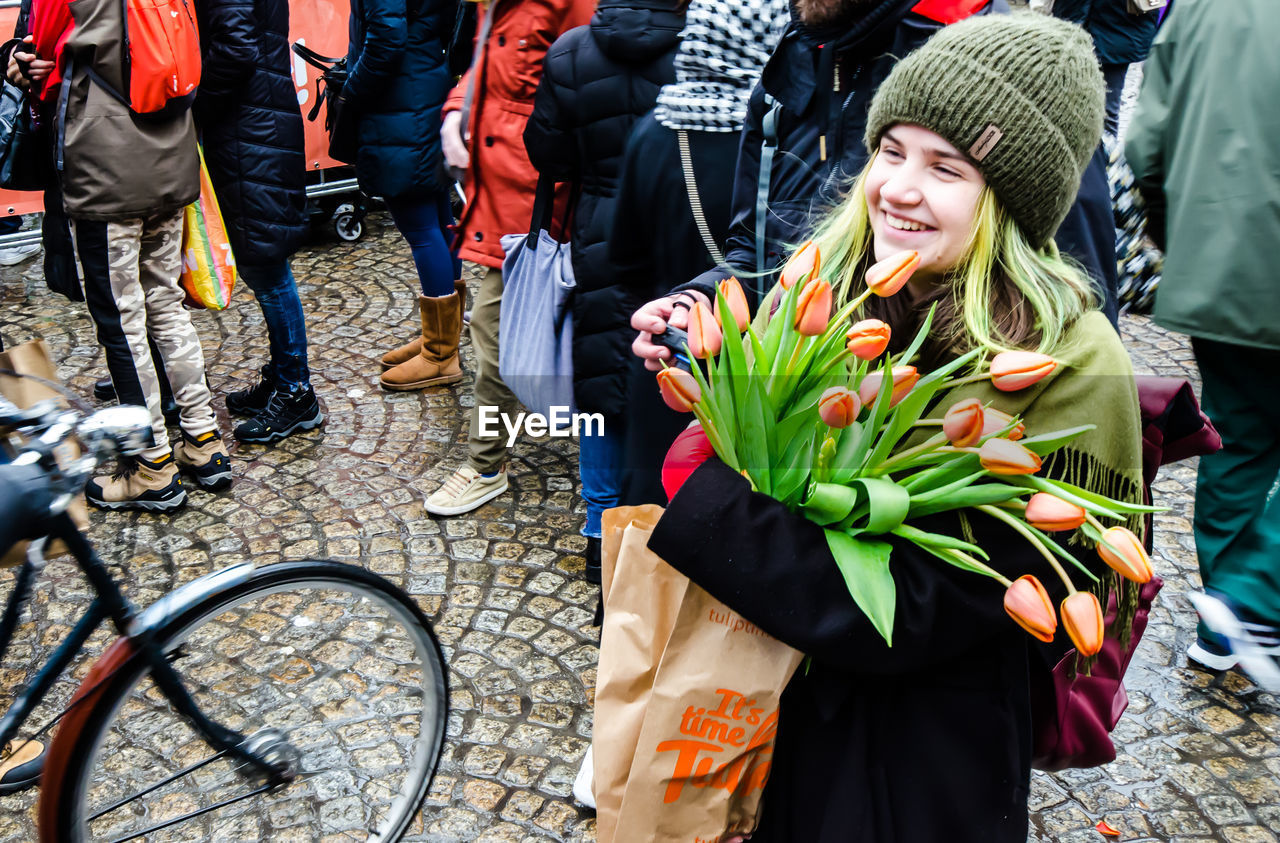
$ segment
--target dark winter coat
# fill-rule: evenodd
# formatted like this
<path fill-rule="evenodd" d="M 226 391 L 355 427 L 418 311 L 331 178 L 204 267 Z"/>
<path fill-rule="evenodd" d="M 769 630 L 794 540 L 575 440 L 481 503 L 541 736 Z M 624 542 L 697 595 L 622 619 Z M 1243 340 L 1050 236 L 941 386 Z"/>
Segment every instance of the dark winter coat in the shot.
<path fill-rule="evenodd" d="M 303 123 L 291 70 L 289 39 L 289 9 L 286 0 L 199 0 L 196 7 L 200 31 L 203 66 L 195 112 L 209 172 L 237 262 L 256 265 L 288 258 L 299 247 L 309 228 L 305 206 L 305 147 Z"/>
<path fill-rule="evenodd" d="M 454 24 L 455 4 L 449 0 L 353 0 L 350 22 L 349 75 L 344 91 L 345 100 L 359 109 L 357 176 L 364 192 L 381 197 L 403 198 L 432 196 L 446 189 L 440 140 L 441 109 L 451 85 L 446 64 L 446 46 Z"/>
<path fill-rule="evenodd" d="M 542 77 L 524 136 L 531 163 L 541 172 L 579 187 L 571 234 L 572 256 L 576 285 L 573 303 L 575 397 L 580 410 L 617 415 L 625 406 L 625 374 L 629 365 L 631 337 L 627 330 L 631 313 L 642 303 L 618 285 L 618 277 L 609 259 L 609 237 L 624 152 L 632 124 L 654 106 L 661 86 L 674 80 L 673 62 L 684 15 L 671 10 L 671 2 L 648 3 L 643 0 L 605 0 L 588 26 L 574 28 L 558 38 L 546 55 Z"/>
<path fill-rule="evenodd" d="M 1135 15 L 1129 13 L 1127 0 L 1056 0 L 1052 9 L 1053 15 L 1083 26 L 1092 36 L 1099 61 L 1104 64 L 1129 64 L 1145 61 L 1157 30 L 1159 17 L 1156 12 Z"/>
<path fill-rule="evenodd" d="M 871 99 L 898 59 L 912 52 L 943 25 L 911 10 L 918 0 L 880 0 L 851 24 L 841 24 L 830 32 L 815 32 L 799 24 L 796 14 L 765 68 L 750 101 L 735 177 L 732 226 L 725 257 L 730 266 L 751 272 L 756 269 L 755 225 L 764 117 L 771 110 L 766 94 L 782 105 L 777 117 L 777 148 L 771 169 L 767 209 L 765 270 L 775 268 L 791 249 L 806 239 L 818 218 L 839 201 L 869 157 L 863 137 Z M 1055 238 L 1061 248 L 1079 262 L 1099 284 L 1106 300 L 1104 311 L 1116 322 L 1114 234 L 1104 155 L 1097 154 L 1086 170 L 1079 196 Z M 718 268 L 686 285 L 706 292 L 728 272 Z M 994 0 L 975 14 L 1008 12 L 1007 0 Z M 839 75 L 839 92 L 833 90 L 832 79 Z M 823 162 L 821 140 L 824 136 L 827 159 Z"/>
<path fill-rule="evenodd" d="M 1032 664 L 1048 674 L 1038 644 L 1003 611 L 1001 586 L 989 579 L 951 567 L 906 542 L 894 539 L 890 565 L 897 585 L 893 645 L 889 648 L 853 602 L 819 526 L 767 496 L 752 491 L 747 481 L 714 457 L 686 481 L 655 529 L 648 547 L 743 617 L 813 659 L 808 668 L 799 670 L 783 693 L 773 765 L 753 843 L 939 843 L 1024 843 L 1027 837 L 1027 806 L 1032 748 L 1030 682 Z M 990 552 L 992 565 L 1011 577 L 1035 574 L 1057 600 L 1064 596 L 1045 560 L 1007 526 L 988 517 L 970 518 L 976 543 Z M 953 535 L 962 534 L 954 513 L 921 520 L 920 528 Z"/>

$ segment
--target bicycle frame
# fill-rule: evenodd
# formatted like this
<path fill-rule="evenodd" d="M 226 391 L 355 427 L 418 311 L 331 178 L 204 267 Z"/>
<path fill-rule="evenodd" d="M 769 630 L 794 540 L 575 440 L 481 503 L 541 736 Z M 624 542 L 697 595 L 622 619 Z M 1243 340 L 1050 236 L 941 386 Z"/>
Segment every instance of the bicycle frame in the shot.
<path fill-rule="evenodd" d="M 62 540 L 98 595 L 69 634 L 26 687 L 22 689 L 0 721 L 0 746 L 11 740 L 100 624 L 109 617 L 119 633 L 131 641 L 133 652 L 116 671 L 132 664 L 135 658 L 146 659 L 153 682 L 184 719 L 215 751 L 229 754 L 266 774 L 273 784 L 279 782 L 281 770 L 243 746 L 247 737 L 207 718 L 192 697 L 165 655 L 154 642 L 153 631 L 176 609 L 186 602 L 174 592 L 140 615 L 119 589 L 101 558 L 65 512 L 55 518 L 52 535 Z M 33 544 L 18 574 L 16 587 L 0 620 L 0 660 L 6 655 L 13 629 L 30 596 L 31 584 L 44 566 L 42 541 Z M 229 569 L 192 582 L 181 590 L 188 599 L 227 587 L 248 574 Z"/>

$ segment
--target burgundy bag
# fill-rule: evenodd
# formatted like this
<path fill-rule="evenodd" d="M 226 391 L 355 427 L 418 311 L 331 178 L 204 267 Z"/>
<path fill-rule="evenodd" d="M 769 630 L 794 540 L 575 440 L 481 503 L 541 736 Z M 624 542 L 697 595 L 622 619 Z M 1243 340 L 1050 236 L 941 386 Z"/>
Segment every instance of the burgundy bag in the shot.
<path fill-rule="evenodd" d="M 1047 771 L 1097 766 L 1114 760 L 1117 754 L 1110 735 L 1129 702 L 1122 679 L 1146 628 L 1151 605 L 1164 582 L 1158 576 L 1142 586 L 1126 648 L 1112 628 L 1118 612 L 1114 590 L 1109 598 L 1105 622 L 1107 636 L 1088 676 L 1076 674 L 1076 650 L 1070 649 L 1047 674 L 1033 672 L 1031 691 L 1034 741 L 1032 767 Z M 1149 376 L 1136 377 L 1142 419 L 1144 499 L 1150 503 L 1150 487 L 1160 466 L 1190 457 L 1213 453 L 1221 447 L 1221 439 L 1209 418 L 1201 411 L 1190 384 L 1185 379 Z M 1149 552 L 1152 546 L 1152 518 L 1147 517 L 1146 544 Z"/>

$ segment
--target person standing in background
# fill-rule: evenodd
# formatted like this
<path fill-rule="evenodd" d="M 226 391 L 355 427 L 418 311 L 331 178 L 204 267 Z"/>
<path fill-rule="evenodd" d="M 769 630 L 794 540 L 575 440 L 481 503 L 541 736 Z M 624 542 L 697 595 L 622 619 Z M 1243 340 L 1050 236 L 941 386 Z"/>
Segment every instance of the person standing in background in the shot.
<path fill-rule="evenodd" d="M 226 224 L 239 276 L 253 292 L 264 315 L 271 355 L 256 386 L 228 394 L 226 402 L 229 412 L 250 417 L 235 428 L 234 434 L 240 441 L 268 444 L 319 425 L 324 417 L 310 382 L 305 321 L 289 260 L 308 232 L 304 179 L 306 167 L 302 119 L 291 74 L 289 43 L 289 11 L 287 0 L 199 0 L 196 5 L 202 50 L 202 74 L 195 112 L 209 174 Z"/>
<path fill-rule="evenodd" d="M 380 385 L 390 391 L 408 391 L 455 383 L 463 378 L 458 353 L 465 288 L 458 280 L 461 271 L 450 252 L 445 232 L 452 219 L 440 142 L 440 110 L 450 86 L 445 51 L 457 11 L 455 0 L 352 0 L 350 23 L 349 75 L 343 97 L 358 114 L 356 173 L 363 192 L 383 198 L 396 226 L 410 244 L 420 286 L 418 301 L 420 333 L 407 343 L 381 357 Z"/>
<path fill-rule="evenodd" d="M 1168 329 L 1189 335 L 1202 380 L 1201 404 L 1222 437 L 1222 450 L 1200 458 L 1193 529 L 1205 595 L 1191 595 L 1202 620 L 1196 641 L 1187 652 L 1190 660 L 1218 671 L 1239 664 L 1270 692 L 1280 691 L 1280 507 L 1272 493 L 1280 473 L 1280 327 L 1280 287 L 1275 280 L 1274 247 L 1280 240 L 1280 73 L 1280 23 L 1271 0 L 1236 0 L 1232 3 L 1182 0 L 1166 19 L 1144 69 L 1143 85 L 1126 140 L 1126 154 L 1149 210 L 1149 231 L 1165 253 L 1164 272 L 1154 301 L 1153 320 Z"/>
<path fill-rule="evenodd" d="M 713 268 L 723 257 L 740 135 L 753 87 L 790 18 L 788 0 L 692 0 L 675 60 L 676 79 L 661 90 L 655 110 L 636 123 L 624 157 L 609 242 L 610 260 L 616 269 L 615 285 L 638 304 L 652 300 L 690 278 Z M 663 458 L 675 437 L 688 425 L 688 415 L 674 412 L 661 399 L 652 377 L 639 359 L 629 354 L 625 403 L 633 423 L 624 428 L 622 504 L 667 503 L 659 475 Z M 696 194 L 711 244 L 707 243 L 692 210 L 691 189 Z M 627 325 L 620 332 L 628 346 L 635 335 Z M 687 146 L 689 172 L 686 176 L 682 143 Z"/>
<path fill-rule="evenodd" d="M 444 104 L 440 138 L 449 167 L 462 174 L 467 206 L 457 226 L 458 257 L 487 267 L 472 309 L 470 332 L 477 367 L 468 443 L 469 459 L 426 499 L 426 512 L 443 517 L 469 512 L 507 491 L 508 483 L 505 467 L 507 452 L 504 435 L 480 436 L 479 408 L 492 407 L 514 419 L 520 404 L 500 378 L 498 358 L 499 316 L 503 288 L 501 235 L 527 232 L 531 221 L 537 175 L 523 144 L 523 134 L 541 76 L 543 57 L 558 35 L 590 21 L 595 0 L 493 0 L 482 9 L 472 64 Z M 567 185 L 557 192 L 557 207 L 562 211 L 568 199 Z"/>
<path fill-rule="evenodd" d="M 575 285 L 572 299 L 574 400 L 578 411 L 603 415 L 603 430 L 579 435 L 579 470 L 586 509 L 586 579 L 599 583 L 602 511 L 619 504 L 624 473 L 621 448 L 632 410 L 626 403 L 626 375 L 632 358 L 628 328 L 630 313 L 645 299 L 636 299 L 618 283 L 617 270 L 609 259 L 610 237 L 623 154 L 632 125 L 653 106 L 661 86 L 674 79 L 673 59 L 684 22 L 683 0 L 602 0 L 589 26 L 574 28 L 563 35 L 550 47 L 524 139 L 529 158 L 542 176 L 573 184 L 577 194 L 570 241 Z"/>
<path fill-rule="evenodd" d="M 1091 35 L 1107 86 L 1105 133 L 1117 135 L 1121 98 L 1129 65 L 1145 61 L 1161 17 L 1155 10 L 1143 13 L 1130 12 L 1130 0 L 1055 0 L 1052 7 L 1052 15 L 1082 25 Z"/>

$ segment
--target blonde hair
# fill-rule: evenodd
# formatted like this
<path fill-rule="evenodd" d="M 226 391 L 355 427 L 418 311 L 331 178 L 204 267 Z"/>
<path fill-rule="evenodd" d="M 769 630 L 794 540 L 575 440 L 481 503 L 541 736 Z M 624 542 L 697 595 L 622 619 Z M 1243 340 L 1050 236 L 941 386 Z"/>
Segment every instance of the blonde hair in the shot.
<path fill-rule="evenodd" d="M 989 354 L 1018 349 L 1033 350 L 1051 354 L 1061 350 L 1069 327 L 1084 313 L 1097 307 L 1098 299 L 1092 282 L 1081 269 L 1062 256 L 1051 238 L 1043 248 L 1035 249 L 989 187 L 984 186 L 978 200 L 972 228 L 960 258 L 923 304 L 938 303 L 931 334 L 935 346 L 954 355 L 979 347 Z M 863 273 L 874 263 L 872 230 L 865 194 L 866 175 L 875 159 L 874 153 L 854 182 L 848 195 L 820 224 L 813 238 L 822 255 L 822 274 L 831 280 L 838 301 L 847 301 L 863 291 Z M 901 312 L 905 306 L 874 298 L 865 307 L 869 314 Z"/>

